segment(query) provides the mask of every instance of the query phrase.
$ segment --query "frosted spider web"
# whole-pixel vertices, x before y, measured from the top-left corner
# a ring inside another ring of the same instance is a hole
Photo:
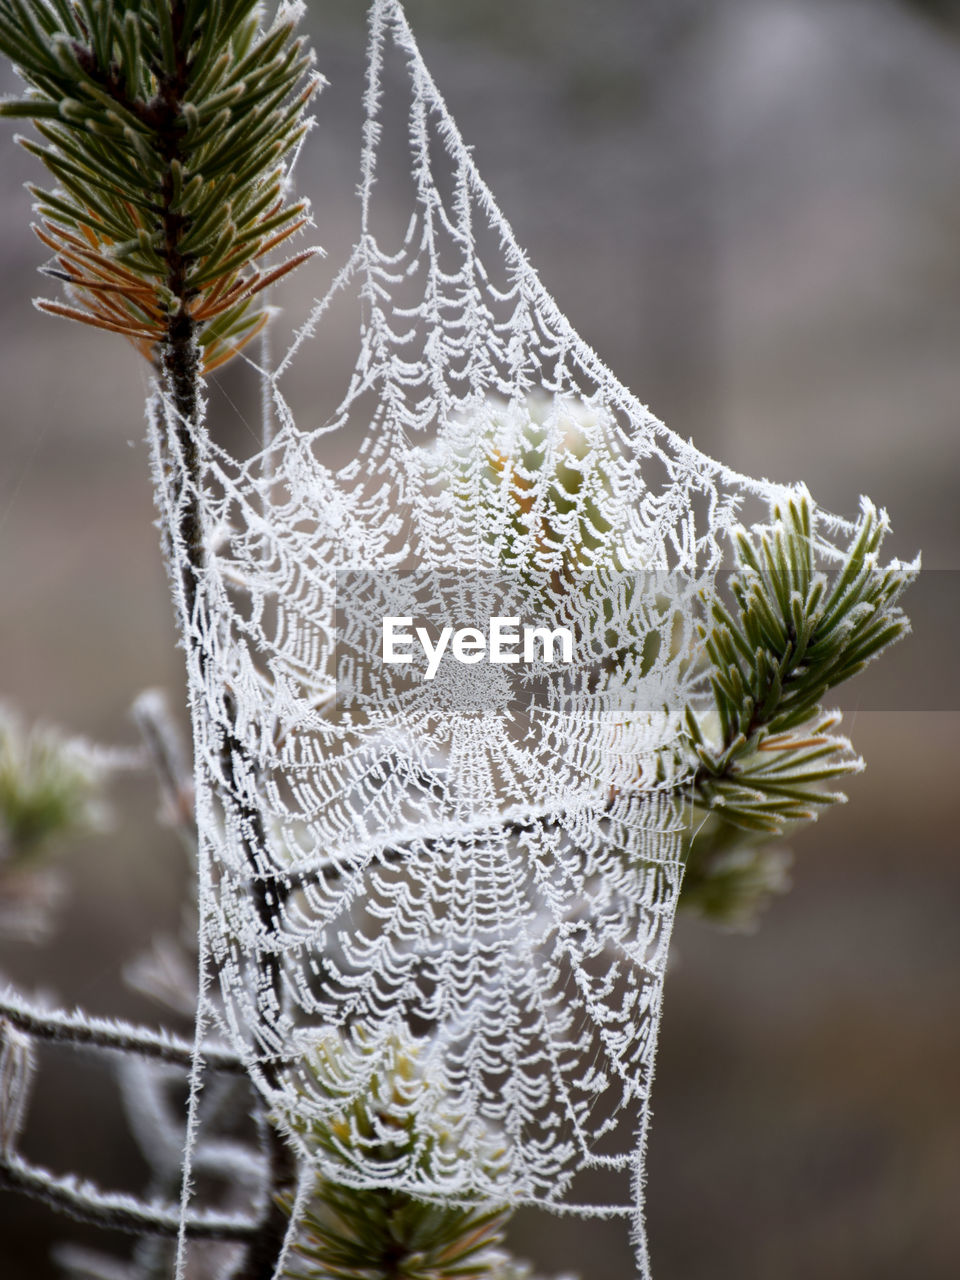
[[[390,1188],[451,1203],[489,1201],[632,1219],[640,1275],[650,1275],[642,1218],[644,1147],[668,942],[680,885],[685,785],[691,768],[682,735],[683,708],[702,693],[694,627],[745,503],[764,516],[788,491],[736,475],[666,429],[605,368],[548,296],[479,175],[395,0],[372,4],[362,168],[360,237],[345,266],[275,371],[261,370],[277,429],[253,458],[236,459],[198,425],[192,475],[177,448],[174,407],[157,396],[152,415],[157,489],[184,629],[195,740],[202,964],[197,1040],[215,1023],[230,1040],[297,1148],[303,1167],[348,1186]],[[520,663],[465,662],[446,652],[429,680],[425,654],[388,666],[381,647],[383,618],[405,618],[435,638],[444,625],[485,631],[495,616],[572,635],[576,649],[570,662],[541,646]],[[323,342],[325,312],[347,300],[356,304],[358,349],[351,381],[334,415],[313,421],[287,403],[288,373]],[[405,155],[409,198],[401,226],[377,203],[380,169]],[[182,505],[193,500],[202,512],[205,560],[195,575],[183,537]]]

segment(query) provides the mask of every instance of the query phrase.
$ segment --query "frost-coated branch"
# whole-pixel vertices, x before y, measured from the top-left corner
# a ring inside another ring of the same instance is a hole
[[[196,853],[197,835],[193,793],[193,774],[169,711],[165,695],[159,690],[147,689],[136,698],[132,708],[132,716],[140,732],[146,752],[153,766],[159,785],[165,818],[173,825],[192,854]]]
[[[20,1031],[41,1039],[78,1046],[139,1055],[187,1068],[192,1064],[193,1046],[163,1029],[153,1030],[121,1021],[96,1018],[81,1012],[73,1013],[43,1011],[25,1001],[8,988],[0,996],[0,1016]],[[246,1074],[245,1064],[233,1053],[224,1047],[212,1046],[203,1050],[203,1058],[208,1069],[238,1075]]]
[[[90,1224],[131,1234],[175,1238],[181,1230],[181,1215],[179,1206],[145,1202],[125,1193],[104,1192],[88,1181],[71,1176],[59,1176],[14,1154],[0,1156],[0,1186],[26,1194],[73,1218]],[[190,1216],[185,1223],[186,1234],[192,1240],[251,1241],[261,1229],[261,1224],[253,1218],[200,1212]]]

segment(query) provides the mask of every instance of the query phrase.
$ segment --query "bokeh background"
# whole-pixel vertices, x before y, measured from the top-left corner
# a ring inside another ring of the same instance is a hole
[[[960,1268],[960,863],[957,834],[956,584],[960,575],[960,12],[946,0],[409,0],[408,11],[434,73],[500,204],[561,307],[617,374],[677,432],[744,473],[806,482],[822,505],[851,516],[863,491],[890,509],[892,554],[925,556],[915,635],[846,697],[846,727],[869,766],[848,788],[852,802],[794,841],[793,891],[770,906],[752,936],[727,935],[693,918],[679,922],[668,976],[648,1163],[648,1225],[657,1280],[952,1280]],[[44,251],[29,233],[30,199],[20,184],[38,173],[6,135],[0,168],[0,694],[25,712],[105,742],[134,743],[128,706],[144,686],[161,686],[182,706],[182,675],[153,520],[142,412],[147,372],[122,341],[42,316],[30,308]],[[156,827],[151,781],[131,776],[116,788],[114,828],[58,852],[70,888],[52,944],[0,948],[0,972],[90,1010],[156,1020],[158,1012],[123,986],[121,967],[158,930],[176,931],[189,872],[173,834]],[[355,234],[364,7],[360,0],[311,0],[307,22],[329,85],[298,173],[314,204],[318,238],[336,264]],[[108,1076],[90,1058],[45,1052],[26,1141],[31,1156],[116,1186],[142,1175]],[[585,1280],[628,1280],[633,1271],[623,1230],[525,1214],[517,1222],[515,1244],[543,1270],[577,1270]],[[0,1274],[7,1280],[46,1280],[51,1241],[94,1236],[10,1195],[0,1197]],[[240,367],[226,370],[210,389],[211,410],[257,427],[256,385]],[[283,290],[277,345],[323,290],[332,268],[318,262]],[[302,364],[302,395],[334,386],[352,336],[342,332]]]

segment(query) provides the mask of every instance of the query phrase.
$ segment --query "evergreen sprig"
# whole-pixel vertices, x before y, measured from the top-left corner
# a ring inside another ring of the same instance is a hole
[[[709,915],[740,923],[762,897],[785,883],[783,856],[769,848],[769,841],[847,797],[830,785],[864,766],[846,738],[834,733],[840,714],[824,710],[823,698],[910,631],[898,601],[918,567],[895,562],[881,569],[878,554],[888,526],[887,517],[866,500],[840,568],[828,573],[817,567],[812,503],[802,491],[774,511],[773,523],[752,535],[740,528],[735,535],[738,570],[731,576],[729,604],[715,598],[699,631],[708,660],[712,705],[705,711],[688,706],[685,713],[690,742],[696,754],[693,791],[695,819],[687,851],[683,901]]]
[[[19,865],[34,858],[52,839],[96,829],[102,825],[105,812],[104,791],[108,769],[86,742],[70,739],[56,729],[40,725],[25,727],[18,716],[0,703],[0,866]]]
[[[289,1280],[354,1280],[358,1277],[390,1277],[394,1280],[499,1280],[528,1274],[527,1269],[509,1259],[499,1247],[510,1212],[486,1207],[459,1207],[420,1201],[405,1193],[344,1187],[318,1178],[314,1199],[306,1212],[295,1248],[300,1259],[285,1272]]]
[[[12,59],[28,87],[25,98],[0,104],[0,114],[32,118],[43,141],[20,138],[23,147],[40,158],[59,184],[50,191],[31,186],[40,220],[33,229],[56,257],[45,273],[65,283],[70,302],[38,300],[40,309],[128,336],[146,356],[156,357],[158,345],[170,340],[173,321],[189,319],[207,373],[239,351],[267,322],[262,291],[311,256],[303,251],[270,268],[262,260],[309,222],[306,201],[287,201],[285,162],[308,127],[307,105],[320,80],[310,73],[312,56],[294,33],[297,11],[282,4],[272,25],[261,28],[262,5],[245,0],[0,0],[0,50]]]

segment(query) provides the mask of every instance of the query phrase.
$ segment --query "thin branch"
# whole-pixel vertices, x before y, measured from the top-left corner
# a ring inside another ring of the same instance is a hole
[[[278,1260],[282,1258],[289,1224],[287,1212],[278,1193],[286,1192],[296,1180],[296,1165],[292,1150],[268,1117],[261,1103],[257,1117],[261,1135],[261,1145],[268,1168],[269,1187],[273,1189],[273,1202],[268,1208],[260,1229],[250,1243],[243,1265],[236,1274],[236,1280],[264,1280],[277,1274]]]
[[[137,1235],[150,1235],[175,1238],[181,1229],[179,1207],[141,1201],[128,1194],[104,1192],[91,1183],[72,1176],[59,1176],[14,1154],[0,1158],[0,1187],[18,1191],[78,1220],[97,1226]],[[249,1241],[257,1237],[262,1225],[254,1219],[211,1213],[197,1213],[186,1220],[186,1232],[189,1238],[223,1241]]]
[[[0,1016],[21,1031],[41,1039],[78,1046],[132,1054],[190,1068],[193,1058],[193,1046],[163,1029],[153,1030],[119,1021],[95,1018],[83,1013],[45,1012],[23,1000],[8,988],[0,998]],[[246,1069],[241,1059],[225,1047],[212,1046],[203,1050],[203,1058],[208,1069],[236,1075],[246,1075]]]
[[[132,708],[132,713],[157,776],[163,803],[172,822],[190,853],[196,855],[198,840],[193,798],[193,772],[188,766],[179,737],[168,710],[165,696],[157,690],[145,690],[136,699]]]

